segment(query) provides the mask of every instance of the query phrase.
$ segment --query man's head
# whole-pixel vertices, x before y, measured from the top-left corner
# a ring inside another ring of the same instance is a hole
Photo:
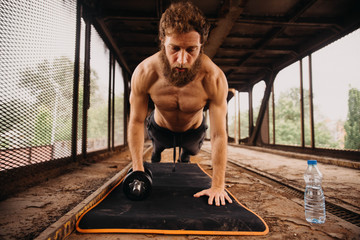
[[[174,33],[187,33],[191,31],[195,31],[199,33],[200,37],[200,41],[202,45],[206,42],[208,36],[209,30],[209,26],[207,22],[205,17],[199,8],[194,5],[190,2],[179,2],[171,4],[167,10],[163,14],[160,20],[159,29],[159,38],[162,42],[165,38],[165,37]]]
[[[208,25],[205,18],[199,9],[190,2],[180,2],[171,5],[164,13],[160,21],[159,33],[159,37],[161,41],[161,58],[164,68],[164,75],[173,85],[181,87],[192,81],[196,75],[201,64],[200,57],[202,53],[203,45],[207,38],[209,29]]]

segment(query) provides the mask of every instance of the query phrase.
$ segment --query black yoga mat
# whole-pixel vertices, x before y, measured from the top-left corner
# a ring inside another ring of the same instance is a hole
[[[153,189],[151,195],[146,199],[142,201],[132,201],[126,198],[122,190],[122,181],[116,186],[101,200],[92,208],[83,214],[79,219],[76,226],[77,231],[83,233],[140,233],[175,234],[220,235],[264,235],[268,233],[268,227],[264,221],[256,214],[243,206],[229,193],[233,201],[232,205],[228,203],[224,206],[212,206],[207,204],[208,196],[197,198],[193,197],[194,194],[211,186],[211,178],[196,164],[177,163],[175,172],[172,171],[174,166],[172,163],[146,163],[146,166],[153,172]]]

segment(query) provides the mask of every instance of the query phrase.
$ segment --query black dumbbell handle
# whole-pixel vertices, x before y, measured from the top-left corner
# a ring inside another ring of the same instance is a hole
[[[147,172],[139,171],[130,171],[124,179],[123,182],[123,191],[127,198],[131,200],[142,200],[148,197],[150,194],[152,190],[152,179],[148,173]]]
[[[137,196],[139,196],[143,193],[144,189],[145,191],[144,182],[137,179],[136,179],[131,183],[129,184],[131,191],[131,193]]]

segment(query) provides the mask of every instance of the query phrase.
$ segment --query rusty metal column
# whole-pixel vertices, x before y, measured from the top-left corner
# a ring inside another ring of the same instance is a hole
[[[272,86],[272,91],[271,89],[272,95],[272,120],[273,130],[272,134],[273,138],[273,144],[275,144],[275,139],[276,141],[275,134],[275,104],[274,89],[274,83]]]
[[[238,92],[238,131],[239,141],[237,142],[239,145],[241,138],[241,115],[240,100],[240,92]]]
[[[234,121],[235,119],[234,124],[234,140],[236,144],[238,142],[237,127],[237,91],[235,88],[234,95],[234,111],[235,117]]]
[[[80,1],[78,0],[77,3],[76,35],[75,44],[75,50],[74,73],[73,93],[72,112],[72,127],[71,150],[71,157],[73,161],[76,161],[77,151],[77,143],[78,125],[79,95],[79,87],[80,65],[80,51],[81,29],[81,10],[82,12]]]
[[[111,149],[111,134],[112,128],[111,123],[112,123],[111,119],[112,113],[112,106],[111,108],[112,102],[111,100],[112,96],[112,54],[110,50],[109,55],[109,77],[108,88],[109,86],[108,93],[108,140],[108,151],[112,150]]]
[[[112,120],[111,124],[112,126],[112,150],[114,150],[115,144],[115,58],[113,54],[112,53],[113,58],[112,56],[112,82],[113,80],[112,85]]]
[[[84,71],[84,84],[83,105],[83,113],[82,144],[82,154],[83,158],[87,158],[87,126],[88,110],[90,107],[90,58],[91,36],[91,23],[89,19],[90,18],[86,18],[85,23],[86,23],[85,32],[85,50]]]
[[[252,87],[251,87],[248,92],[249,106],[249,140],[251,136],[253,131],[254,126],[253,123],[253,103],[252,99],[253,101],[252,92]]]
[[[305,143],[304,122],[304,106],[303,89],[303,66],[302,59],[299,61],[300,65],[300,100],[300,106],[301,128],[301,146],[304,147],[305,147]]]
[[[315,139],[314,122],[314,117],[313,100],[313,95],[312,78],[312,58],[310,53],[309,58],[309,99],[310,117],[310,121],[311,139],[311,148],[315,148]]]
[[[254,127],[252,133],[249,137],[249,144],[254,145],[258,142],[258,137],[261,136],[261,132],[262,124],[266,114],[268,106],[268,102],[270,98],[270,95],[274,80],[277,73],[276,74],[272,72],[272,73],[267,76],[265,80],[266,86],[264,93],[264,94],[256,122],[255,129]]]
[[[123,102],[124,106],[123,117],[124,130],[123,131],[124,135],[123,137],[124,145],[127,145],[127,139],[128,125],[128,121],[130,113],[129,94],[130,96],[130,78],[131,78],[129,73],[123,69],[122,70],[123,75],[124,91],[124,97]]]

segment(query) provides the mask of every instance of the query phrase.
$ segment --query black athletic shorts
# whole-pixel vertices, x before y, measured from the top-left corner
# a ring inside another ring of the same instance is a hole
[[[184,132],[173,132],[168,129],[161,127],[155,122],[154,117],[154,111],[147,117],[147,132],[149,137],[152,141],[153,145],[153,155],[158,156],[160,162],[160,156],[162,151],[167,148],[171,148],[180,147],[183,155],[196,155],[200,150],[204,140],[206,133],[207,127],[204,116],[201,125],[196,129],[191,129]]]

